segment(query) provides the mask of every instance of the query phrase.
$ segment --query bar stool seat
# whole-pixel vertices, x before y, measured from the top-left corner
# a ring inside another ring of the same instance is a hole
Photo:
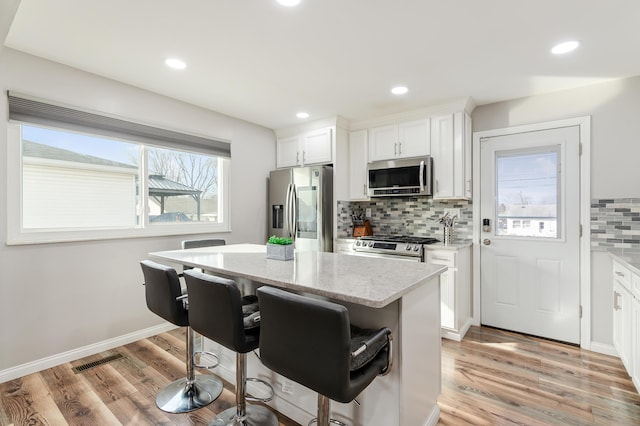
[[[189,314],[191,326],[200,334],[236,352],[236,406],[226,410],[218,415],[210,425],[215,426],[231,425],[278,426],[277,416],[266,407],[254,404],[247,405],[246,388],[247,376],[246,354],[258,348],[260,332],[260,314],[257,304],[248,302],[257,302],[255,296],[242,297],[236,283],[232,280],[202,273],[194,269],[183,272],[190,298]]]
[[[221,394],[223,387],[221,380],[214,376],[208,375],[201,375],[195,376],[193,357],[193,331],[190,326],[189,317],[186,301],[186,295],[182,291],[177,272],[172,268],[147,260],[140,262],[144,277],[146,303],[148,308],[157,315],[177,326],[186,327],[186,364],[187,376],[172,383],[159,392],[156,399],[156,404],[161,410],[172,413],[184,413],[204,407],[214,401]]]
[[[344,403],[353,401],[378,375],[388,375],[392,362],[392,337],[390,329],[365,330],[352,326],[349,321],[349,313],[345,306],[327,301],[299,295],[267,286],[258,288],[261,319],[260,352],[262,363],[275,372],[317,392],[318,396],[318,415],[309,424],[317,421],[319,425],[326,426],[330,423],[340,424],[344,423],[329,418],[330,399]]]

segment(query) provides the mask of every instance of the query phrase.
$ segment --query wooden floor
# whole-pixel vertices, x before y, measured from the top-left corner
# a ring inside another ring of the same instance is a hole
[[[441,409],[440,425],[634,425],[640,425],[640,398],[624,368],[619,358],[582,350],[573,346],[485,327],[472,327],[461,343],[443,339],[442,358],[442,392],[438,401]]]
[[[472,327],[462,343],[444,340],[442,361],[443,375],[442,393],[439,402],[441,410],[440,425],[640,425],[640,397],[625,372],[619,359],[586,351],[570,346],[488,328]],[[176,330],[18,379],[0,385],[0,426],[16,425],[203,425],[234,403],[233,386],[227,383],[221,397],[208,407],[188,414],[167,414],[155,407],[155,394],[166,384],[184,375],[184,335],[182,330]],[[74,374],[72,367],[103,358],[117,353],[123,354],[123,358]],[[292,426],[298,424],[280,415],[280,426]]]

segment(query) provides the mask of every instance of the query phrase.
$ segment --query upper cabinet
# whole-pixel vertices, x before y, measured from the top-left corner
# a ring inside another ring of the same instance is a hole
[[[468,113],[463,111],[431,117],[431,155],[433,159],[433,199],[471,199],[471,142],[471,119]]]
[[[369,131],[369,162],[422,156],[430,154],[430,137],[429,118],[384,126],[371,128]]]
[[[348,151],[349,155],[349,200],[353,201],[364,200],[368,200],[367,181],[367,130],[351,131],[349,137]]]
[[[297,135],[277,139],[276,147],[277,151],[277,162],[276,166],[279,168],[321,164],[328,164],[333,162],[333,151],[332,147],[333,141],[333,128],[329,127],[308,132]]]

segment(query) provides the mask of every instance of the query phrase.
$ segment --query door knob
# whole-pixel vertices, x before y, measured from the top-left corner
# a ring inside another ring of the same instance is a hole
[[[491,242],[489,239],[484,239],[483,242],[483,244],[488,246],[489,244],[490,246]]]

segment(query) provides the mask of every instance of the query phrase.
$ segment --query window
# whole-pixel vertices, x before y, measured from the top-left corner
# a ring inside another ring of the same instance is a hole
[[[83,125],[83,132],[61,120],[59,126],[44,125],[35,120],[9,122],[9,174],[17,184],[10,186],[8,244],[57,241],[228,231],[228,171],[230,162],[228,155],[202,145],[190,144],[189,135],[185,135],[186,142],[184,148],[174,141],[168,144],[160,129],[156,146],[147,135],[143,144],[138,137],[122,133],[105,135],[98,125],[94,132],[85,131],[89,126]]]
[[[560,151],[559,146],[551,146],[533,150],[518,150],[506,151],[496,155],[496,220],[498,224],[505,220],[511,221],[511,227],[505,227],[499,226],[496,230],[496,236],[547,238],[556,239],[560,237],[557,224],[560,216]],[[540,223],[537,228],[531,226],[532,221]]]

